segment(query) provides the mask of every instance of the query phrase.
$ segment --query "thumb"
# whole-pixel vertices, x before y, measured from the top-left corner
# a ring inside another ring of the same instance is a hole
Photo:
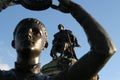
[[[71,0],[58,0],[60,3],[61,4],[65,6],[69,6],[71,3],[70,4]]]

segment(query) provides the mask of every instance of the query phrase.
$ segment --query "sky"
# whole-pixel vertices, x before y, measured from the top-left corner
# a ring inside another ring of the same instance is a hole
[[[48,39],[49,45],[47,49],[43,51],[42,52],[40,60],[42,66],[47,63],[51,61],[52,59],[49,54],[52,46],[51,43],[53,39],[53,35],[57,32],[58,32],[57,25],[59,24],[63,24],[65,28],[66,29],[70,29],[77,38],[81,46],[80,48],[75,48],[75,51],[78,58],[79,58],[89,51],[89,45],[87,41],[87,38],[82,28],[70,14],[65,14],[50,8],[42,11],[35,11],[29,10],[20,5],[15,5],[17,6],[12,6],[7,8],[1,12],[0,13],[0,69],[4,69],[8,70],[12,68],[14,68],[14,63],[16,60],[16,51],[11,46],[11,42],[13,38],[13,32],[15,27],[21,19],[28,18],[28,17],[32,18],[36,18],[42,22],[44,23],[48,32]],[[117,49],[117,51],[108,62],[102,69],[98,74],[99,74],[100,78],[100,80],[119,80],[120,72],[120,54],[119,56],[120,50],[120,40],[119,36],[120,28],[120,5],[119,6],[120,0],[72,0],[75,2],[79,4],[95,18],[104,28],[108,33],[115,45]],[[57,4],[57,0],[53,0],[55,4]]]

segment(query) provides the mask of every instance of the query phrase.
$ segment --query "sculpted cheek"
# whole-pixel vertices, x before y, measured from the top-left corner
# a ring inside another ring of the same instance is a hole
[[[34,45],[32,48],[32,50],[42,50],[42,45],[43,47],[42,43],[43,44],[41,39],[39,39]]]

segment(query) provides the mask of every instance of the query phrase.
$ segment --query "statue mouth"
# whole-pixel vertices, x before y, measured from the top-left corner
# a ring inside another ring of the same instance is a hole
[[[23,40],[21,43],[22,46],[26,47],[30,47],[34,45],[34,42],[30,40]]]

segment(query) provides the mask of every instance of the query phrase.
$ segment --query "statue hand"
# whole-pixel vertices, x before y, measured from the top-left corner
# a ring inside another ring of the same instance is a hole
[[[71,0],[58,0],[59,2],[65,6],[69,6],[71,4]]]
[[[70,4],[71,0],[57,0],[59,1],[59,5],[58,6],[53,4],[51,7],[52,8],[60,11],[66,13],[70,13],[70,9],[69,11],[70,7],[71,2]]]

